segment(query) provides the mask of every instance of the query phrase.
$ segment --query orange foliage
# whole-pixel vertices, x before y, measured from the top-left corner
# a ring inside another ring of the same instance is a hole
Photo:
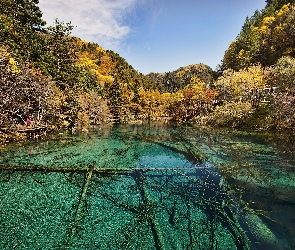
[[[101,74],[103,75],[107,75],[111,74],[114,70],[115,68],[115,64],[112,60],[112,58],[107,55],[103,55],[100,59],[100,64],[99,69]]]

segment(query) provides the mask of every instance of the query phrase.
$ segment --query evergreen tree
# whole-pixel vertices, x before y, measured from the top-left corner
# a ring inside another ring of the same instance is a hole
[[[42,18],[42,13],[38,6],[39,0],[1,0],[0,11],[0,13],[9,16],[18,21],[21,25],[25,26],[29,26],[32,30],[40,30],[46,23]]]

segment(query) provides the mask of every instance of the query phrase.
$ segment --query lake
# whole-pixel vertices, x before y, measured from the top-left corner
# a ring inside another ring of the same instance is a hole
[[[88,134],[59,134],[48,139],[8,145],[0,149],[0,249],[174,249],[295,249],[295,181],[294,136],[289,134],[217,129],[189,126],[171,126],[153,123],[141,125],[118,125],[102,128],[92,128]]]

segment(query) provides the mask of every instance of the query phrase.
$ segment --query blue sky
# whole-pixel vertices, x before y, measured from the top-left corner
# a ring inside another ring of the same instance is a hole
[[[105,49],[110,49],[120,54],[130,64],[140,72],[146,74],[150,72],[166,72],[175,70],[180,67],[198,63],[204,63],[215,69],[222,59],[225,51],[239,33],[244,23],[246,16],[252,16],[256,10],[262,10],[266,4],[264,0],[209,0],[205,1],[195,0],[66,0],[40,0],[39,6],[43,13],[43,17],[49,25],[53,24],[55,17],[66,22],[71,21],[75,28],[72,34],[90,42],[96,42]]]

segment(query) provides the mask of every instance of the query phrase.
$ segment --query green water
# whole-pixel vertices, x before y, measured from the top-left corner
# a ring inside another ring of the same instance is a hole
[[[0,153],[0,249],[173,249],[295,249],[295,169],[293,136],[255,132],[216,130],[194,127],[170,127],[156,124],[127,126],[120,125],[110,128],[95,128],[87,135],[60,134],[47,140],[30,142],[2,147]]]

